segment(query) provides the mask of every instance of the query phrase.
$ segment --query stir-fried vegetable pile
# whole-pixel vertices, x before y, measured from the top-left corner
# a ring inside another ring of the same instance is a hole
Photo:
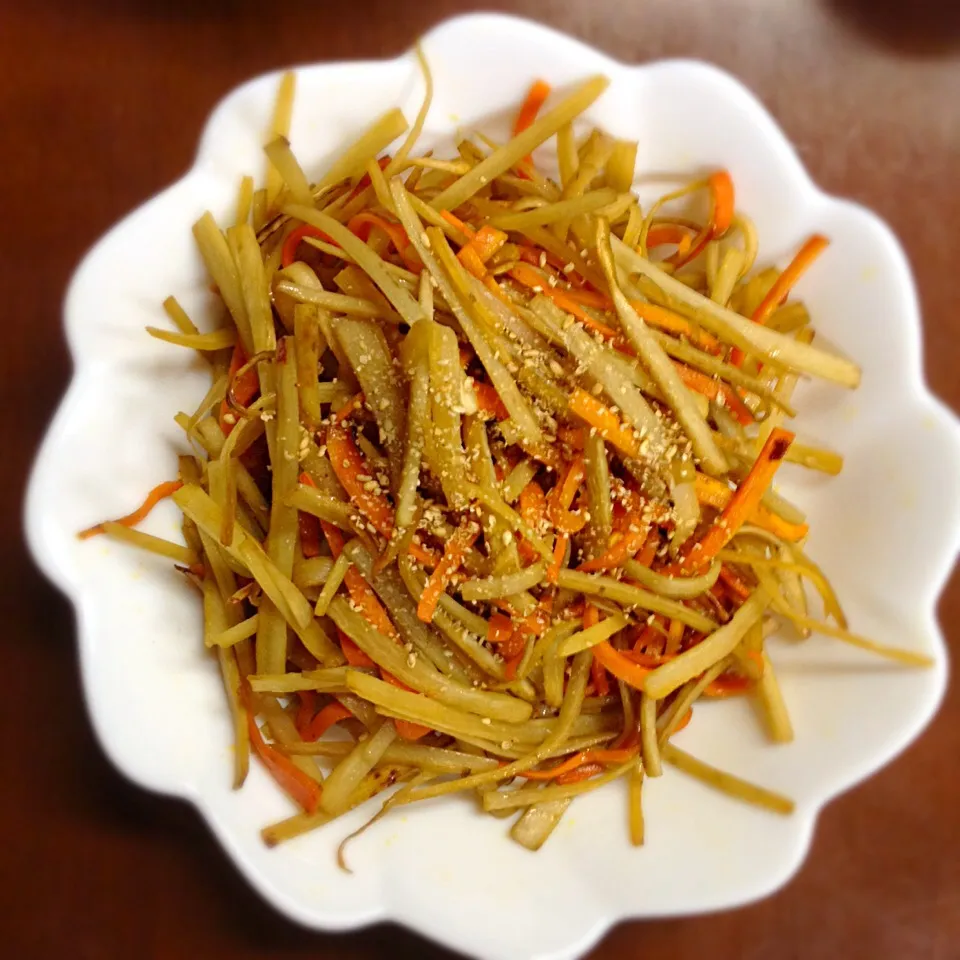
[[[643,209],[633,190],[637,145],[594,130],[578,138],[572,124],[603,93],[607,80],[593,77],[559,98],[541,80],[532,86],[505,145],[478,133],[461,139],[452,160],[413,151],[431,101],[430,76],[425,104],[399,149],[382,155],[408,128],[398,109],[381,117],[312,184],[287,143],[294,79],[284,77],[267,152],[270,164],[265,188],[242,181],[234,224],[223,230],[208,213],[194,225],[195,240],[224,306],[224,325],[202,334],[172,297],[164,306],[177,331],[149,330],[160,339],[203,352],[213,383],[195,412],[176,416],[194,453],[180,457],[179,480],[159,485],[134,515],[92,528],[173,558],[202,595],[205,645],[218,657],[235,726],[235,786],[245,782],[251,750],[302,811],[263,831],[270,845],[327,823],[397,783],[384,808],[467,790],[493,815],[518,814],[511,836],[533,850],[545,841],[575,796],[623,778],[632,842],[642,843],[641,785],[668,763],[737,797],[786,814],[791,801],[708,766],[672,744],[704,698],[755,697],[771,739],[785,743],[794,733],[764,640],[785,620],[801,633],[820,632],[909,664],[926,661],[851,634],[829,582],[802,550],[808,527],[801,512],[775,492],[773,481],[784,462],[833,475],[843,466],[839,455],[800,441],[785,427],[796,382],[805,375],[856,388],[858,367],[815,344],[809,315],[790,290],[827,244],[815,235],[785,269],[757,268],[757,239],[751,222],[736,210],[734,184],[724,170],[688,184]],[[183,546],[132,529],[157,501],[171,495],[183,513]],[[559,177],[545,177],[530,156],[553,142]],[[807,584],[824,610],[823,620],[808,611]]]

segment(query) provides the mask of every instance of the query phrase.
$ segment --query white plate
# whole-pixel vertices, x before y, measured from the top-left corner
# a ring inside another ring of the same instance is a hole
[[[211,300],[189,229],[204,208],[228,219],[241,173],[263,171],[261,141],[275,93],[277,74],[240,87],[217,107],[205,130],[195,165],[184,178],[124,220],[95,246],[75,275],[66,301],[66,328],[76,374],[39,455],[27,501],[27,528],[37,562],[76,605],[83,681],[94,726],[115,766],[144,787],[193,801],[252,886],[286,915],[310,927],[337,931],[391,918],[465,953],[492,960],[575,957],[619,919],[693,913],[730,907],[768,894],[794,874],[808,847],[817,812],[831,798],[880,768],[920,733],[935,711],[945,686],[946,656],[934,609],[960,542],[960,432],[953,416],[931,396],[922,378],[918,306],[904,256],[890,232],[871,212],[818,191],[774,121],[739,83],[712,67],[684,60],[628,67],[551,30],[502,16],[478,15],[447,21],[423,40],[438,91],[423,140],[444,141],[457,123],[503,137],[522,92],[536,76],[560,87],[602,71],[613,83],[586,118],[611,132],[640,140],[639,172],[728,167],[737,185],[739,205],[757,221],[763,260],[781,262],[813,231],[825,232],[833,244],[798,289],[827,338],[863,364],[863,386],[855,394],[812,382],[798,390],[801,431],[846,454],[846,469],[833,481],[785,467],[782,488],[808,511],[812,528],[809,550],[838,587],[855,630],[936,656],[932,670],[900,670],[826,639],[773,649],[798,736],[790,746],[768,745],[745,703],[703,707],[681,743],[705,759],[795,797],[796,815],[781,819],[729,800],[670,770],[644,788],[648,843],[638,850],[627,843],[624,792],[617,784],[579,801],[541,852],[532,855],[507,839],[505,822],[477,814],[468,801],[452,799],[398,812],[352,845],[352,877],[334,865],[334,848],[371,810],[273,851],[262,846],[258,830],[291,810],[257,765],[240,793],[230,790],[230,740],[223,694],[214,665],[200,649],[200,602],[165,564],[103,539],[79,543],[74,533],[92,522],[127,511],[154,483],[174,475],[181,438],[171,416],[194,407],[207,386],[202,370],[181,351],[145,336],[144,325],[164,323],[159,303],[171,292],[200,317]],[[292,143],[312,174],[374,115],[397,104],[412,118],[421,100],[423,83],[409,53],[393,61],[320,65],[300,68]],[[176,509],[165,503],[145,527],[156,534],[177,537]]]

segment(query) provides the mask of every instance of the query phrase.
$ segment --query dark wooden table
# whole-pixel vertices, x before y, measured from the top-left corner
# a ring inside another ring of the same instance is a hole
[[[395,55],[435,21],[475,5],[451,0],[254,3],[250,0],[35,0],[25,3],[0,2],[0,170],[2,333],[0,356],[0,477],[4,494],[0,596],[3,685],[0,703],[4,744],[0,804],[0,953],[11,960],[168,958],[445,957],[449,954],[396,927],[383,927],[342,937],[305,932],[273,913],[243,884],[191,809],[132,788],[106,763],[91,735],[80,694],[70,609],[34,570],[22,547],[20,507],[29,461],[70,374],[59,315],[64,286],[81,253],[116,219],[188,168],[203,121],[217,99],[247,77],[296,62]],[[490,5],[546,20],[629,62],[679,55],[709,59],[740,76],[774,112],[821,185],[874,207],[900,234],[916,271],[926,317],[926,366],[933,387],[959,409],[960,254],[960,5],[954,0],[643,0],[514,0]],[[624,925],[612,932],[591,957],[829,958],[906,960],[960,957],[960,696],[955,687],[929,732],[890,768],[830,807],[820,821],[809,860],[789,887],[760,904],[714,917]],[[955,577],[940,606],[949,639],[960,637],[960,583]]]

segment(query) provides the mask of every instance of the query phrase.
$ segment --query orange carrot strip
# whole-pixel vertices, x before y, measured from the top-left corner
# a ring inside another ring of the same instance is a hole
[[[473,248],[481,262],[485,264],[504,246],[508,239],[508,233],[489,225],[483,225],[471,240],[469,246]]]
[[[547,770],[528,770],[519,775],[525,778],[535,780],[548,780],[558,778],[570,773],[585,764],[618,763],[623,763],[637,754],[637,748],[634,746],[611,749],[599,749],[582,751],[572,755],[560,763]]]
[[[528,128],[536,119],[539,112],[551,91],[550,85],[540,78],[533,82],[515,119],[512,132],[514,137]]]
[[[349,200],[353,199],[360,195],[372,182],[369,174],[364,173],[353,190],[350,195]],[[391,161],[391,156],[387,155],[378,159],[377,163],[381,170],[385,170]]]
[[[703,692],[705,696],[713,698],[723,698],[742,695],[753,689],[755,682],[750,678],[734,674],[722,674],[709,684]]]
[[[424,622],[431,622],[438,602],[441,596],[480,533],[479,525],[465,519],[447,542],[443,555],[429,576],[420,599],[417,610],[418,618]]]
[[[491,615],[488,624],[487,640],[492,643],[499,645],[509,640],[514,631],[514,625],[511,619],[502,613],[497,612]]]
[[[547,510],[549,519],[559,531],[569,534],[578,533],[587,523],[584,512],[574,513],[569,509],[585,477],[585,464],[583,455],[577,455],[570,463],[563,477],[554,488],[548,498]]]
[[[320,551],[320,530],[318,518],[310,514],[301,511],[298,515],[299,532],[302,552],[305,558],[312,558],[318,556]]]
[[[369,475],[369,468],[365,458],[357,446],[349,431],[338,422],[331,422],[327,430],[327,447],[329,459],[338,479],[355,505],[370,521],[378,532],[387,539],[391,537],[394,525],[393,511],[389,503],[383,495],[366,490],[363,482],[357,477]]]
[[[300,244],[305,237],[312,237],[336,245],[331,237],[321,230],[309,224],[301,224],[289,233],[284,241],[281,252],[281,261],[283,268],[289,267],[297,258],[296,254]]]
[[[790,263],[779,276],[752,315],[751,320],[756,323],[765,324],[771,314],[786,298],[798,280],[829,244],[828,239],[821,235],[814,235],[806,241]]]
[[[351,666],[365,668],[376,668],[376,663],[365,653],[344,633],[338,629],[338,633],[341,649],[347,662]]]
[[[445,210],[441,212],[440,216],[449,224],[472,239],[475,235],[476,231],[470,226],[450,212]]]
[[[514,137],[528,128],[536,119],[539,112],[551,91],[551,86],[541,79],[536,79],[530,87],[514,122],[513,133]],[[532,165],[532,157],[528,154],[521,163]],[[528,175],[521,170],[521,174],[524,178],[529,179]]]
[[[228,387],[232,385],[233,395],[237,403],[243,406],[248,405],[259,391],[259,378],[256,370],[252,367],[237,378],[237,373],[248,361],[241,345],[237,343],[234,347],[228,372]],[[225,397],[221,402],[218,417],[221,428],[226,435],[230,433],[236,424],[236,418],[228,419],[227,414],[231,413],[230,407]]]
[[[575,450],[583,450],[585,446],[588,435],[588,430],[583,427],[570,427],[563,425],[559,425],[557,432],[558,439]]]
[[[646,567],[650,567],[656,557],[656,553],[660,543],[658,535],[654,532],[648,539],[641,551],[635,556],[635,560],[640,564]]]
[[[518,653],[504,662],[504,675],[507,680],[515,680],[520,663],[522,662],[525,650],[522,646]]]
[[[494,416],[498,421],[508,419],[509,413],[494,387],[487,383],[474,381],[473,387],[477,402],[479,411]]]
[[[310,724],[316,711],[316,705],[317,695],[315,691],[306,690],[298,692],[298,698],[299,702],[295,720],[295,726],[302,739],[306,739]]]
[[[321,789],[319,784],[294,765],[288,757],[271,744],[265,742],[252,712],[248,709],[247,713],[249,737],[255,752],[277,784],[306,812],[311,814],[316,812],[321,796]]]
[[[129,514],[112,522],[128,527],[132,527],[143,521],[160,501],[171,496],[183,486],[182,480],[162,482],[152,489],[139,507]],[[86,539],[104,532],[104,527],[102,523],[86,529],[78,534],[79,539]]]
[[[606,669],[594,658],[591,663],[591,676],[598,696],[606,696],[609,692],[609,680]],[[600,622],[599,610],[595,605],[585,601],[582,622],[584,630]]]
[[[692,230],[679,224],[669,223],[653,223],[647,233],[646,244],[648,249],[663,245],[676,245],[683,252],[690,247]]]
[[[776,308],[783,303],[799,279],[829,244],[829,239],[816,233],[804,243],[791,262],[778,277],[752,315],[751,320],[756,323],[765,324]],[[739,348],[735,348],[731,353],[730,362],[737,366],[742,364],[745,355]]]
[[[339,702],[333,702],[322,708],[313,719],[303,740],[310,742],[318,740],[334,725],[353,716],[351,712]]]
[[[561,533],[557,537],[554,547],[552,562],[548,568],[546,574],[546,580],[550,583],[556,583],[558,579],[561,568],[569,541],[569,535],[565,533]]]
[[[722,236],[730,227],[735,210],[735,193],[732,179],[727,171],[718,171],[708,177],[706,183],[711,195],[711,212],[709,220],[687,251],[683,253],[679,252],[670,258],[670,262],[678,268],[694,260],[703,250],[711,239]]]
[[[699,569],[712,561],[718,551],[724,547],[750,517],[773,478],[794,437],[793,433],[777,426],[770,434],[749,472],[732,495],[717,520],[699,540],[685,547],[676,563],[669,568],[670,573]]]
[[[627,531],[601,555],[583,563],[577,569],[582,572],[590,572],[606,570],[618,567],[626,560],[632,557],[645,545],[649,532],[649,526],[643,519],[642,515],[638,513],[631,516],[627,525]]]
[[[720,579],[729,591],[742,602],[749,598],[751,591],[749,587],[737,573],[727,566],[723,565],[720,571]]]
[[[690,722],[692,718],[693,708],[690,706],[674,730],[674,734],[678,733],[684,729]]]
[[[597,763],[585,763],[575,770],[560,775],[555,778],[558,785],[566,785],[584,781],[603,772],[603,766]]]
[[[794,542],[800,541],[807,535],[809,528],[806,523],[795,524],[782,518],[758,502],[750,512],[748,521],[767,530],[784,539]],[[698,473],[695,480],[695,490],[699,502],[722,510],[729,504],[734,492],[721,481]]]
[[[366,211],[354,216],[347,224],[349,230],[366,242],[372,227],[377,227],[387,235],[403,261],[406,267],[413,272],[419,272],[423,269],[418,257],[412,251],[412,247],[404,229],[400,224],[391,222],[376,214]]]
[[[395,719],[394,724],[398,735],[403,739],[409,741],[416,741],[433,731],[429,727],[410,721]],[[381,675],[383,680],[399,689],[409,692],[415,692],[393,675],[381,669]]]
[[[609,672],[632,687],[642,690],[644,678],[650,674],[651,670],[640,666],[611,646],[608,641],[603,641],[591,647],[595,660],[599,661]]]
[[[715,379],[697,370],[674,360],[674,365],[684,385],[690,389],[712,400],[722,397],[725,404],[741,425],[749,425],[755,419],[752,413],[743,402],[736,390],[726,383]]]
[[[631,301],[631,305],[637,314],[648,324],[670,333],[685,336],[691,343],[707,352],[715,355],[720,352],[721,346],[717,338],[705,331],[699,329],[684,317],[664,307],[654,304],[641,301]]]
[[[549,286],[541,274],[525,264],[518,264],[510,270],[509,275],[519,283],[549,298],[558,307],[576,317],[588,328],[617,343],[627,344],[625,340],[612,328],[596,320],[572,297],[570,291],[565,291]]]
[[[488,276],[488,272],[484,264],[480,259],[476,251],[470,243],[463,246],[457,254],[457,258],[468,272],[478,279],[483,279]]]
[[[553,779],[556,777],[577,769],[581,764],[585,762],[587,755],[586,750],[572,755],[555,767],[545,770],[528,770],[520,773],[525,779],[545,781]]]
[[[726,171],[718,171],[708,178],[713,204],[712,217],[712,237],[720,237],[730,228],[735,211],[735,190],[731,175]]]
[[[633,429],[624,425],[612,411],[593,396],[580,388],[575,388],[571,396],[569,410],[595,428],[603,439],[607,440],[630,457],[636,458],[640,457],[640,443]]]

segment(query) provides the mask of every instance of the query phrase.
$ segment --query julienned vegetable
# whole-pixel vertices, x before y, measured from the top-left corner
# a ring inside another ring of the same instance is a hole
[[[632,843],[643,842],[642,782],[671,766],[767,811],[790,813],[791,801],[690,756],[672,744],[707,697],[752,696],[772,742],[792,740],[793,727],[765,640],[782,620],[912,666],[927,659],[851,634],[832,587],[802,549],[809,528],[802,513],[771,488],[782,464],[836,474],[843,461],[784,428],[797,376],[810,374],[852,389],[860,379],[855,363],[819,346],[794,286],[828,246],[825,237],[810,237],[786,269],[755,271],[757,232],[736,206],[735,183],[723,170],[669,192],[645,210],[631,191],[638,146],[595,130],[578,143],[571,124],[603,93],[607,80],[592,77],[561,95],[539,80],[526,92],[508,143],[464,135],[450,161],[415,151],[433,93],[420,52],[427,95],[412,129],[397,109],[382,115],[313,181],[287,141],[295,78],[284,76],[266,149],[269,167],[265,188],[242,180],[234,223],[218,224],[208,212],[194,226],[195,239],[224,308],[224,325],[202,333],[173,297],[163,307],[177,330],[148,329],[165,344],[199,351],[213,382],[195,413],[175,416],[186,435],[177,478],[160,483],[132,513],[81,532],[83,539],[102,533],[173,560],[203,599],[204,642],[220,663],[235,739],[234,784],[243,784],[252,753],[301,812],[263,831],[271,845],[324,825],[396,783],[405,784],[383,808],[468,790],[494,815],[519,814],[510,836],[533,851],[543,845],[576,796],[620,779]],[[182,544],[133,529],[168,497],[182,511]],[[534,159],[554,144],[560,179],[544,177]],[[808,608],[804,577],[822,598],[823,620]]]

